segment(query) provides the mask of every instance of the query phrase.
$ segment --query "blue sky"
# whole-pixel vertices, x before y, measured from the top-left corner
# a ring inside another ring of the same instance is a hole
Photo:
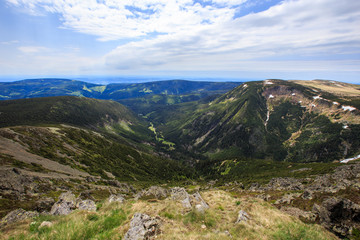
[[[271,78],[294,79],[328,79],[360,83],[360,1],[346,0],[162,0],[0,0],[0,79],[20,79],[24,77],[99,76],[157,76],[161,78],[216,79],[262,79]]]

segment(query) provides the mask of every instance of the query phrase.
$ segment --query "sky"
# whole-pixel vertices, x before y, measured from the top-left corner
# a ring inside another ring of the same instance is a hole
[[[360,0],[182,0],[0,0],[0,79],[15,79],[27,77],[95,76],[99,78],[103,76],[129,76],[194,79],[239,79],[258,80],[271,78],[288,79],[328,79],[349,82],[360,83]]]

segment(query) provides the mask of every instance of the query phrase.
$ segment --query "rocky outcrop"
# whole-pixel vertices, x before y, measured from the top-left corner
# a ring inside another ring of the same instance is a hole
[[[80,210],[92,211],[96,211],[97,208],[95,202],[92,200],[86,199],[88,200],[81,200],[76,203],[76,208]]]
[[[304,211],[300,209],[293,207],[281,207],[280,210],[288,214],[296,217],[305,222],[314,222],[316,219],[316,214],[313,213],[308,211]]]
[[[196,211],[202,213],[207,209],[210,207],[208,205],[201,196],[199,192],[197,192],[191,195],[187,193],[187,192],[184,188],[176,187],[171,189],[170,188],[170,192],[172,200],[181,202],[184,208],[190,208],[194,207]]]
[[[235,223],[246,222],[250,219],[250,218],[247,212],[246,212],[242,210],[241,209],[238,213],[238,215],[237,219]]]
[[[135,213],[131,221],[130,225],[130,229],[129,229],[124,237],[125,240],[146,240],[153,239],[153,237],[160,233],[161,218],[157,217],[151,217],[145,214],[139,213]]]
[[[170,189],[170,192],[172,200],[176,201],[180,201],[182,204],[184,208],[190,208],[192,207],[191,202],[190,196],[186,191],[184,188],[177,187],[173,187],[175,188]]]
[[[56,201],[52,198],[42,198],[37,201],[36,200],[35,206],[35,210],[41,213],[45,212],[49,212],[54,204],[55,202]]]
[[[267,186],[266,186],[264,190],[269,190],[284,191],[284,190],[288,191],[292,191],[301,190],[305,188],[299,179],[291,178],[274,178],[272,179],[271,179]]]
[[[131,185],[126,183],[121,183],[117,180],[107,180],[106,182],[110,185],[118,188],[117,190],[122,193],[127,193],[125,194],[134,193],[136,192],[135,188]]]
[[[164,199],[169,195],[169,191],[167,189],[157,186],[151,186],[149,189],[138,192],[135,196],[136,201],[137,200],[141,198],[147,198],[160,199]]]
[[[61,194],[58,201],[54,204],[50,212],[50,214],[55,215],[67,215],[71,213],[76,207],[76,200],[75,195],[70,192],[66,192]]]
[[[342,236],[346,236],[350,234],[352,227],[360,225],[360,206],[357,204],[347,199],[335,198],[328,198],[320,205],[314,204],[313,208],[313,212],[316,214],[318,219],[321,224],[330,230]]]
[[[125,202],[125,199],[123,195],[121,194],[116,195],[112,194],[112,196],[111,194],[107,201],[110,203],[114,202],[118,202],[121,203]]]
[[[296,198],[300,196],[300,194],[299,193],[296,193],[292,194],[287,194],[285,195],[281,198],[276,201],[275,204],[291,204],[292,201]]]
[[[3,218],[2,219],[0,223],[0,228],[1,228],[9,224],[10,224],[27,219],[28,218],[32,218],[38,216],[39,214],[38,212],[30,211],[26,211],[23,209],[17,209],[13,211],[12,211],[9,213]]]

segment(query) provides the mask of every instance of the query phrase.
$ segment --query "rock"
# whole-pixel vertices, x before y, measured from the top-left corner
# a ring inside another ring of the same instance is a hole
[[[92,200],[86,199],[88,200],[81,200],[77,202],[76,207],[80,210],[92,211],[96,211],[97,208],[95,202]]]
[[[56,201],[52,198],[43,198],[36,201],[35,206],[36,211],[41,212],[46,212],[50,211],[55,202]]]
[[[250,218],[247,212],[246,212],[242,210],[241,209],[238,213],[238,215],[237,219],[235,223],[239,223],[243,221],[243,222],[247,222]]]
[[[288,194],[284,195],[281,199],[279,199],[274,203],[277,204],[291,204],[291,203],[295,198],[300,196],[300,194]]]
[[[91,195],[91,191],[87,190],[86,191],[82,191],[79,196],[78,198],[83,200],[88,199],[95,201],[94,197]]]
[[[129,193],[131,192],[135,193],[136,192],[134,188],[129,184],[125,183],[121,183],[117,180],[107,180],[107,182],[109,185],[117,187],[119,192],[125,193]]]
[[[271,179],[266,188],[268,190],[278,190],[276,191],[282,190],[280,191],[284,190],[291,191],[302,190],[304,187],[300,180],[299,179],[291,178],[274,178],[272,179]]]
[[[352,227],[359,224],[360,220],[360,206],[357,204],[347,199],[335,198],[328,198],[320,205],[314,204],[313,208],[313,212],[317,215],[320,223],[327,228],[338,234],[342,236],[346,236],[350,234]]]
[[[108,199],[108,201],[109,203],[114,202],[118,202],[122,203],[125,202],[125,199],[122,194],[114,195],[113,193]]]
[[[309,190],[306,189],[301,196],[303,199],[309,200],[313,199],[313,191]]]
[[[251,191],[255,192],[260,190],[260,184],[256,182],[254,183],[252,183],[249,188],[249,191]]]
[[[281,207],[280,210],[288,214],[296,217],[305,222],[315,222],[316,218],[316,216],[314,213],[306,211],[304,211],[300,209],[293,207]]]
[[[132,219],[130,224],[130,228],[127,232],[124,237],[124,240],[147,240],[155,236],[155,235],[160,233],[160,229],[161,221],[159,217],[154,218],[142,213],[135,213]]]
[[[53,223],[48,221],[44,221],[40,224],[39,228],[47,227],[51,227],[53,224]]]
[[[86,182],[91,183],[96,182],[99,180],[92,176],[88,176],[85,178]]]
[[[258,195],[255,197],[261,199],[265,201],[269,201],[269,200],[271,196],[268,194],[262,194]]]
[[[197,208],[200,209],[203,211],[204,211],[209,208],[209,205],[204,201],[199,192],[197,192],[195,193],[190,196],[191,200],[191,205],[195,205],[195,206],[199,205],[201,206]]]
[[[167,197],[168,195],[168,190],[164,188],[157,186],[151,186],[149,189],[145,190],[144,190],[140,192],[135,195],[135,199],[137,200],[144,197],[149,198],[159,199],[163,199]]]
[[[4,227],[6,225],[11,224],[16,222],[21,221],[28,218],[32,218],[38,216],[39,214],[38,212],[30,211],[25,211],[25,210],[20,208],[12,211],[9,213],[3,218],[2,219],[0,223],[0,228]]]
[[[206,225],[202,224],[201,227],[202,229],[206,229],[207,228]]]
[[[76,200],[75,195],[70,192],[66,192],[61,194],[58,201],[53,205],[51,209],[50,214],[55,215],[67,215],[69,214],[75,209],[76,205]]]
[[[187,208],[191,208],[192,207],[191,202],[190,196],[186,191],[184,188],[177,187],[173,187],[175,188],[170,189],[170,192],[172,200],[179,201],[182,203],[183,207]]]

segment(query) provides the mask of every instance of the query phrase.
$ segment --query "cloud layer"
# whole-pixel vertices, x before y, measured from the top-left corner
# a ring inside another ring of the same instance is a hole
[[[57,14],[61,16],[62,27],[78,32],[97,36],[100,41],[108,41],[123,40],[121,44],[103,57],[100,62],[109,69],[126,70],[182,70],[187,71],[202,70],[232,71],[247,68],[255,70],[267,70],[269,65],[274,69],[285,69],[284,62],[289,67],[303,72],[317,62],[321,71],[333,70],[337,64],[341,64],[339,71],[357,71],[360,67],[360,48],[360,1],[348,0],[285,0],[263,11],[241,15],[249,4],[255,5],[259,1],[241,0],[110,0],[7,0],[9,5],[19,7],[31,15]],[[23,52],[35,51],[38,49],[22,48]],[[260,63],[264,65],[262,69]]]

